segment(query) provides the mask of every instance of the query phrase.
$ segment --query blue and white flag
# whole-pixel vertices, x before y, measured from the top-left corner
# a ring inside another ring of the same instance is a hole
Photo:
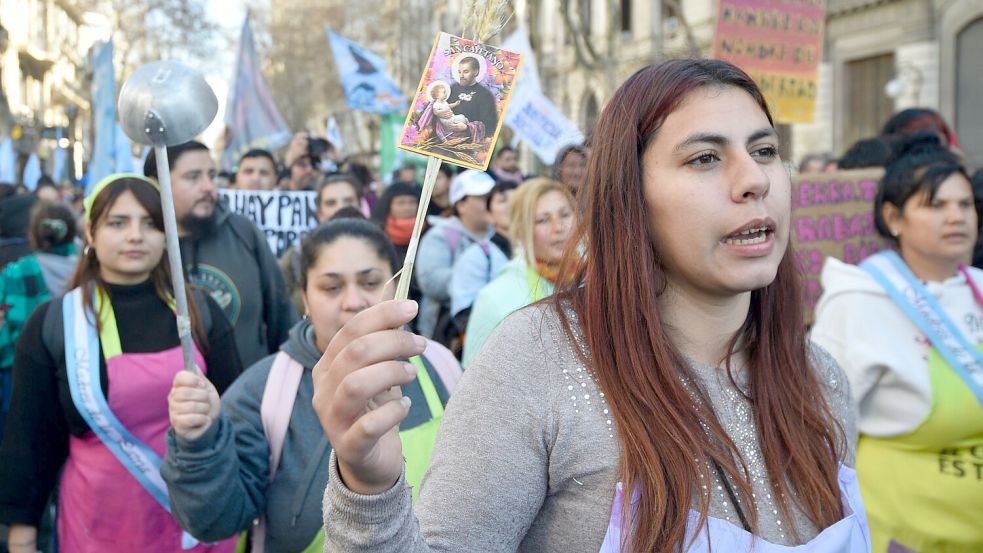
[[[117,140],[116,135],[117,123],[116,92],[113,59],[113,44],[111,39],[101,47],[95,56],[92,83],[92,114],[95,139],[92,156],[89,162],[87,174],[86,196],[90,191],[90,187],[116,171],[116,150]]]
[[[130,139],[125,133],[120,124],[117,123],[115,132],[114,161],[115,172],[124,173],[142,172],[142,165],[139,172],[136,169]]]
[[[250,149],[274,150],[288,143],[292,136],[288,126],[277,109],[269,89],[262,74],[248,14],[242,28],[236,67],[229,90],[224,121],[226,126],[225,145],[222,165],[227,169],[233,169],[237,164],[240,157]]]
[[[383,59],[374,53],[326,28],[327,35],[332,49],[348,105],[351,109],[379,113],[405,112],[407,105],[406,99],[396,83],[386,74],[386,65]]]
[[[331,143],[340,156],[344,154],[344,144],[338,124],[334,116],[330,116],[327,122],[326,135],[327,140]]]
[[[558,154],[564,147],[583,143],[584,135],[580,129],[563,114],[561,110],[542,93],[534,56],[525,27],[520,26],[518,30],[503,42],[501,47],[520,53],[524,61],[514,92],[505,117],[505,123],[511,127],[518,138],[522,139],[545,164],[553,164]]]
[[[17,157],[14,151],[12,139],[5,137],[0,143],[0,182],[13,185],[18,183],[17,172]]]
[[[61,145],[61,140],[64,136],[64,132],[62,127],[56,127],[56,146],[53,153],[53,166],[51,175],[54,182],[60,184],[65,178],[65,158],[66,154],[65,150]]]
[[[29,157],[24,169],[23,176],[23,183],[31,192],[35,191],[42,174],[39,158],[36,153],[32,153]]]

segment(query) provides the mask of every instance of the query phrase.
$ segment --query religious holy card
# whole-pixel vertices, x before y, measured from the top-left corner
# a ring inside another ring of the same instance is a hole
[[[444,160],[453,164],[482,171],[486,170],[504,119],[506,110],[514,88],[522,61],[520,54],[445,33],[439,33],[406,118],[399,143],[399,148]]]

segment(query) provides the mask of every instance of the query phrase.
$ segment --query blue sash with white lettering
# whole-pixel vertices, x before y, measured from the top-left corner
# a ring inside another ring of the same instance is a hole
[[[112,413],[101,388],[99,365],[100,342],[94,321],[90,322],[84,311],[81,288],[76,288],[63,296],[65,359],[70,390],[73,402],[80,414],[99,439],[133,476],[167,512],[171,513],[166,486],[160,475],[162,460],[154,450],[132,435]],[[189,550],[199,543],[184,531],[182,535],[182,547]],[[99,305],[94,293],[92,305]]]
[[[883,251],[866,259],[860,266],[882,286],[894,301],[923,333],[983,405],[983,355],[967,338],[944,311],[936,299],[912,272],[896,252]],[[972,288],[974,284],[966,271],[967,284]]]

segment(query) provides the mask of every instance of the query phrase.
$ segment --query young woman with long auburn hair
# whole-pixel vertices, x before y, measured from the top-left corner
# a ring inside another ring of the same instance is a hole
[[[646,551],[868,552],[870,542],[852,464],[855,432],[846,379],[826,352],[808,346],[801,320],[799,288],[789,243],[791,181],[778,155],[778,137],[762,94],[745,72],[723,61],[677,60],[641,69],[617,90],[598,121],[582,197],[583,224],[567,252],[556,295],[510,316],[498,327],[469,367],[448,408],[418,504],[412,509],[395,427],[406,413],[407,402],[389,389],[415,377],[399,358],[420,353],[424,342],[398,328],[416,314],[415,304],[391,301],[360,313],[335,337],[315,371],[315,407],[334,447],[324,509],[330,551]]]

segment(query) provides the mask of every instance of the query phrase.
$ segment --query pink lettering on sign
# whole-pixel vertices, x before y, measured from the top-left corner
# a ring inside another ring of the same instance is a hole
[[[796,262],[800,272],[807,275],[812,274],[820,274],[825,257],[820,249],[808,248],[806,249],[800,249],[795,251]]]
[[[879,181],[875,180],[868,179],[858,182],[862,192],[862,199],[866,202],[873,202],[875,199]]]
[[[865,184],[873,183],[872,193],[876,193],[877,181],[863,181],[859,182],[845,181],[813,182],[807,181],[800,183],[798,190],[793,196],[793,207],[806,207],[848,203],[860,200],[869,201],[873,200],[873,195],[867,198],[870,191],[864,188]]]
[[[800,243],[806,243],[829,240],[838,242],[859,237],[873,236],[876,232],[872,213],[862,213],[848,216],[840,213],[814,216],[804,215],[795,218],[794,225],[796,240]]]
[[[793,177],[791,193],[792,215],[790,222],[790,240],[795,256],[795,263],[803,277],[803,299],[807,308],[806,322],[811,321],[813,309],[821,294],[821,273],[827,258],[833,257],[850,264],[857,264],[870,255],[884,248],[886,243],[877,235],[873,212],[873,206],[883,169],[844,171],[826,174],[806,174]]]

